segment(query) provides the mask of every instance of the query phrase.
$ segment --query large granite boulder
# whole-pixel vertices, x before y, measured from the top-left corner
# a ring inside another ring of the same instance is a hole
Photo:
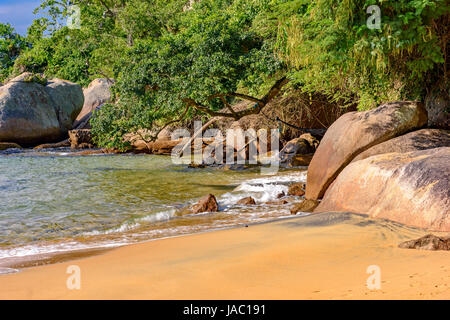
[[[84,104],[81,112],[77,115],[76,119],[73,123],[73,128],[82,129],[90,129],[89,120],[92,115],[92,113],[95,109],[100,107],[111,100],[111,87],[114,83],[113,80],[102,78],[93,80],[88,87],[83,90],[84,98]]]
[[[360,160],[379,154],[396,152],[403,153],[442,147],[450,147],[450,131],[441,129],[421,129],[423,130],[414,131],[404,135],[397,137],[374,146],[355,157],[352,162]]]
[[[46,90],[53,102],[60,129],[65,132],[71,129],[74,120],[79,113],[80,109],[84,102],[84,98],[80,86],[69,81],[58,79],[54,79],[49,81],[45,87]]]
[[[358,161],[353,162],[344,169],[326,192],[315,212],[351,212],[368,214],[373,217],[387,219],[408,225],[436,231],[450,232],[450,147],[442,147],[433,149],[403,153],[390,153],[377,155]]]
[[[359,112],[350,112],[345,114],[330,126],[320,144],[312,160],[308,169],[306,193],[306,199],[318,199],[322,197],[329,186],[343,169],[359,154],[373,146],[415,129],[422,127],[427,123],[427,115],[423,104],[414,102],[394,102],[384,104],[377,108],[369,111]]]
[[[71,82],[57,79],[49,81],[46,85],[27,79],[32,79],[30,75],[24,74],[12,80],[0,88],[0,141],[15,142],[25,146],[48,142],[63,140],[67,136],[67,132],[76,116],[81,109],[84,100],[81,87]]]

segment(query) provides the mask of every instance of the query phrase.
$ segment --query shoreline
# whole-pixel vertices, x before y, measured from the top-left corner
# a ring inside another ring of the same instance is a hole
[[[28,268],[38,267],[76,260],[81,258],[85,258],[93,256],[101,255],[107,252],[124,247],[149,243],[150,242],[185,237],[219,231],[230,230],[259,225],[261,224],[272,223],[284,220],[293,219],[303,216],[309,215],[312,213],[305,213],[304,215],[292,216],[283,216],[275,218],[272,220],[242,224],[231,226],[209,229],[186,234],[173,235],[160,238],[153,238],[141,241],[119,244],[112,246],[108,246],[107,244],[96,246],[94,245],[88,248],[70,249],[63,251],[59,251],[16,257],[4,258],[5,262],[0,265],[0,269],[17,269],[19,273]],[[0,277],[3,275],[0,271]]]
[[[0,299],[7,299],[335,299],[450,299],[450,253],[442,251],[435,252],[401,249],[396,246],[400,241],[424,235],[426,231],[407,227],[394,223],[352,214],[325,213],[299,217],[222,230],[218,230],[124,246],[95,255],[59,263],[23,269],[18,273],[0,275]],[[81,271],[81,290],[70,290],[66,288],[67,268],[71,265],[78,265]],[[379,265],[381,270],[381,290],[370,290],[365,286],[369,275],[366,271],[369,265]]]
[[[117,224],[103,230],[99,224],[99,231],[92,228],[81,232],[75,237],[64,237],[58,238],[28,243],[10,247],[7,246],[0,248],[0,268],[24,268],[38,265],[70,260],[70,256],[88,256],[98,251],[180,235],[194,234],[200,232],[238,227],[242,224],[253,224],[265,219],[278,220],[281,216],[290,217],[289,210],[281,210],[276,206],[270,207],[270,211],[260,206],[267,200],[274,200],[279,188],[287,190],[286,184],[304,180],[305,170],[296,168],[285,169],[283,174],[266,177],[248,170],[243,178],[241,172],[235,174],[223,173],[222,178],[216,185],[203,181],[198,184],[203,190],[194,195],[194,199],[205,193],[214,192],[218,197],[219,201],[223,207],[219,213],[209,214],[196,214],[181,216],[174,216],[171,212],[195,203],[189,196],[176,203],[174,199],[168,200],[163,195],[157,205],[161,208],[127,219],[123,219]],[[242,214],[236,215],[242,209],[234,203],[239,199],[247,196],[260,197],[269,197],[256,206],[246,208],[246,215]],[[143,194],[139,212],[146,212],[148,204],[153,205],[152,200],[148,201],[146,197],[154,197],[153,192],[162,192],[158,189]],[[123,170],[123,166],[101,162],[92,167],[101,172],[104,165],[118,171]],[[149,161],[158,161],[157,165],[165,169],[167,156],[149,156]],[[209,179],[209,172],[202,169],[195,172],[192,179],[198,176],[202,179]],[[136,207],[132,206],[125,206],[117,215],[124,214]],[[179,175],[180,170],[170,168],[172,175]],[[105,200],[101,198],[94,198],[105,207]],[[181,170],[184,175],[191,175],[191,171]],[[77,208],[67,213],[71,214],[81,210]],[[82,168],[89,173],[86,181],[90,175],[90,168]],[[101,188],[97,187],[95,191],[106,192]],[[124,177],[125,182],[129,176],[134,177],[132,173]],[[97,184],[101,184],[105,179],[98,179]],[[55,159],[67,159],[58,155]],[[105,210],[97,210],[100,216]],[[142,160],[147,166],[147,158]],[[66,157],[73,160],[72,154]],[[253,190],[255,185],[261,189]],[[32,155],[36,153],[35,149],[31,151]],[[129,193],[135,191],[132,186]],[[237,187],[244,187],[236,192]],[[256,212],[256,219],[251,215]],[[182,230],[189,227],[193,230]],[[183,196],[183,188],[179,193]],[[141,161],[136,167],[140,168]],[[158,168],[156,171],[165,172]],[[277,212],[272,216],[271,211]],[[233,214],[227,216],[228,211]],[[155,227],[153,222],[159,223]],[[66,227],[63,225],[55,229]],[[161,202],[167,206],[162,207]],[[117,182],[117,189],[120,189]],[[114,157],[111,161],[116,161]]]

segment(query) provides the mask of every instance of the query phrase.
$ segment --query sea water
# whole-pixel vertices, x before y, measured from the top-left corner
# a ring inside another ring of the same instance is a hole
[[[127,244],[272,220],[290,216],[290,205],[266,205],[267,201],[276,200],[279,194],[287,191],[289,183],[306,181],[306,168],[284,171],[272,176],[261,175],[259,168],[238,171],[210,168],[196,169],[181,165],[173,164],[170,157],[149,155],[101,155],[79,156],[65,148],[43,152],[23,151],[0,153],[0,263],[16,259],[60,253],[83,249],[116,247]],[[208,193],[214,194],[219,202],[220,212],[191,215],[179,217],[175,214],[180,208],[191,205]],[[240,199],[251,195],[258,203],[253,206],[240,206],[235,203]]]

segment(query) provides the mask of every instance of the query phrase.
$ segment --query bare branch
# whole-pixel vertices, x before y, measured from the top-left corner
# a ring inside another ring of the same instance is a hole
[[[190,98],[184,98],[183,102],[192,107],[213,117],[222,117],[233,118],[237,121],[243,117],[254,114],[258,114],[269,102],[279,94],[281,90],[289,81],[286,77],[283,77],[275,82],[275,83],[268,92],[262,99],[258,99],[247,95],[235,93],[217,94],[210,96],[208,100],[216,98],[221,98],[223,103],[230,111],[230,113],[220,112],[214,111]],[[231,96],[250,101],[257,103],[253,107],[240,111],[235,111],[228,104],[224,98],[226,96]]]
[[[176,119],[170,121],[166,123],[152,136],[151,136],[149,141],[148,142],[152,142],[156,141],[159,134],[166,128],[170,125],[183,120],[188,112],[191,106],[189,105],[187,105],[184,111],[180,117]],[[147,141],[143,140],[146,142],[147,144]]]

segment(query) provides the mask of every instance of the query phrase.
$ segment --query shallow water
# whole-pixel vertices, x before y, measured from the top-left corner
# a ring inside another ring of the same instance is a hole
[[[259,169],[239,171],[227,171],[213,168],[194,169],[172,163],[170,157],[143,155],[112,155],[74,156],[67,150],[55,150],[50,152],[20,152],[0,155],[0,265],[9,259],[80,249],[116,246],[159,238],[193,233],[245,224],[271,220],[289,215],[289,206],[267,206],[264,202],[276,199],[277,195],[286,190],[289,182],[306,180],[305,170],[283,171],[274,176],[261,175]],[[192,215],[184,217],[175,217],[176,210],[192,203],[209,192],[219,199],[220,213]],[[257,199],[257,206],[247,207],[234,205],[238,199],[250,195]]]

